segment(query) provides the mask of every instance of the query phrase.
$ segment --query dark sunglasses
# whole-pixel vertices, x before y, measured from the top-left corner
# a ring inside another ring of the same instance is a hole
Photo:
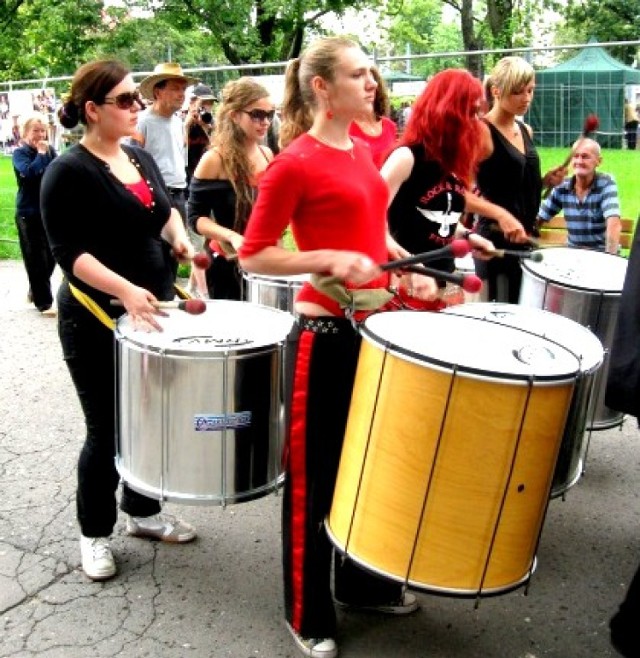
[[[259,109],[254,109],[250,111],[242,111],[250,117],[252,121],[256,122],[273,121],[275,114],[275,110],[266,111]]]
[[[112,98],[106,97],[103,102],[105,104],[115,104],[119,109],[128,110],[136,103],[143,109],[147,106],[145,104],[138,90],[131,92],[126,92],[119,94]]]

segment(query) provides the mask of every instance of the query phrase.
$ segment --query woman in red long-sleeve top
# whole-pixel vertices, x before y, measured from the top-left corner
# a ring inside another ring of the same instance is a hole
[[[238,255],[243,269],[262,274],[289,274],[312,273],[312,281],[304,286],[296,299],[297,327],[297,350],[293,366],[283,514],[283,561],[286,623],[303,655],[330,658],[337,655],[335,602],[395,614],[411,613],[418,607],[414,595],[403,592],[400,585],[362,571],[351,562],[336,560],[333,597],[330,585],[332,549],[323,524],[331,504],[358,355],[359,336],[351,320],[384,305],[390,299],[388,275],[375,264],[406,254],[386,234],[387,187],[376,169],[367,146],[349,136],[349,126],[355,118],[371,110],[376,88],[369,59],[353,41],[338,37],[318,40],[287,70],[281,141],[288,145],[269,166],[261,179],[258,196]],[[299,251],[291,253],[277,246],[278,238],[290,223]],[[344,283],[342,289],[326,287],[326,274]],[[431,286],[425,295],[437,292],[434,281]]]

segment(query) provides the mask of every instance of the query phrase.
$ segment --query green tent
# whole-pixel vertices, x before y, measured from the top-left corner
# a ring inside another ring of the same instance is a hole
[[[595,138],[603,147],[622,148],[624,135],[623,122],[625,95],[625,86],[640,83],[640,71],[630,67],[610,56],[602,47],[594,46],[584,49],[571,59],[559,65],[536,73],[536,92],[526,120],[533,127],[536,144],[543,146],[569,147],[581,133],[585,118],[594,112],[601,122]]]

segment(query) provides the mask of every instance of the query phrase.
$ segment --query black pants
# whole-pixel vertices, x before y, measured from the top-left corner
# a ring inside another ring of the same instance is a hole
[[[299,321],[305,327],[293,340],[297,347],[297,355],[293,366],[288,436],[285,460],[286,475],[283,502],[283,565],[286,619],[302,637],[335,637],[336,619],[330,584],[333,549],[324,526],[324,519],[330,511],[359,351],[360,338],[347,320],[327,317],[306,321],[303,317]],[[335,556],[335,597],[342,602],[361,604],[387,603],[401,599],[402,585],[364,571],[348,559],[344,561]]]
[[[631,150],[635,150],[637,141],[637,133],[639,122],[637,121],[631,121],[624,124],[625,133],[625,139],[627,143],[627,148]]]
[[[71,296],[68,285],[63,283],[58,294],[59,317],[58,326],[64,357],[75,387],[84,414],[86,426],[86,437],[78,460],[77,515],[82,534],[89,537],[105,537],[111,535],[117,519],[116,491],[119,483],[119,477],[115,465],[116,429],[115,396],[115,369],[114,334]],[[160,511],[159,502],[132,491],[124,484],[121,503],[122,510],[134,516],[150,516]]]
[[[55,267],[55,262],[48,241],[40,214],[27,216],[17,215],[15,219],[18,232],[20,246],[34,304],[38,310],[42,311],[52,307],[53,299],[50,280]]]
[[[637,658],[640,654],[640,630],[637,623],[640,618],[640,567],[638,567],[625,597],[618,611],[610,621],[611,642],[620,654],[628,658]]]

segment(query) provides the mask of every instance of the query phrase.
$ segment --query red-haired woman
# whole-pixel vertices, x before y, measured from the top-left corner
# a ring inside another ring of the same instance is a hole
[[[481,128],[478,116],[483,100],[482,84],[468,72],[460,69],[448,69],[435,75],[415,103],[409,121],[397,147],[382,166],[381,173],[388,185],[390,193],[388,220],[391,234],[400,245],[411,252],[417,253],[434,250],[443,247],[466,230],[459,221],[464,212],[479,212],[496,220],[505,233],[524,233],[518,221],[507,211],[473,195],[469,190],[480,156]],[[494,247],[488,240],[471,233],[468,238],[478,254],[491,251]],[[432,279],[413,274],[410,284],[413,290],[432,285]],[[450,272],[454,269],[453,257],[428,263],[432,267]]]

